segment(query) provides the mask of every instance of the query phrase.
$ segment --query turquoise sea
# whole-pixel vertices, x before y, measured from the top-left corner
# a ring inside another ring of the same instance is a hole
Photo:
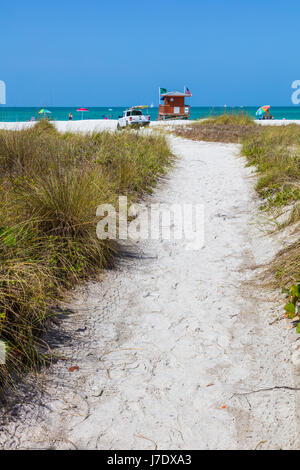
[[[90,107],[88,112],[77,112],[75,107],[46,107],[52,113],[49,115],[50,119],[61,121],[68,120],[68,116],[70,112],[73,114],[73,120],[88,119],[117,119],[122,113],[125,107]],[[14,122],[19,121],[27,121],[34,117],[36,119],[40,118],[38,111],[41,109],[37,107],[8,107],[0,106],[0,121]],[[242,112],[248,112],[251,116],[255,116],[255,112],[259,106],[255,107],[203,107],[191,106],[191,119],[197,119],[224,113],[224,111],[237,113]],[[300,106],[278,107],[274,106],[270,110],[275,119],[300,119]],[[148,108],[148,112],[151,116],[151,120],[155,120],[158,113],[158,107]]]

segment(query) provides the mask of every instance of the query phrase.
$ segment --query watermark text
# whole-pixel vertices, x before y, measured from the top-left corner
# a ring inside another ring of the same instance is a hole
[[[128,206],[127,196],[120,196],[118,209],[111,204],[103,204],[98,206],[96,214],[100,219],[97,225],[97,237],[102,240],[109,239],[130,240],[134,241],[147,240],[170,240],[168,241],[183,240],[185,250],[198,250],[202,248],[204,244],[204,208],[203,204],[190,204],[186,203],[180,204],[152,204],[149,206],[142,204],[133,204]]]
[[[294,80],[291,86],[293,90],[294,88],[295,90],[292,94],[291,99],[292,103],[296,105],[300,104],[300,80]]]
[[[0,104],[4,104],[5,106],[6,102],[6,85],[4,81],[0,80]]]

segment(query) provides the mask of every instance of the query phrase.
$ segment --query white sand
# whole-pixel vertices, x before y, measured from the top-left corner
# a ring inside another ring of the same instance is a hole
[[[52,121],[59,132],[89,132],[109,130],[113,131],[117,129],[118,120],[105,120],[101,119],[97,120],[89,120],[67,121]],[[33,126],[36,123],[28,122],[0,122],[0,129],[13,130],[19,130],[28,128]],[[167,121],[153,121],[150,123],[150,127],[171,127],[175,125],[187,125],[196,121],[178,120],[169,120]],[[300,120],[256,120],[255,122],[261,125],[277,125],[300,124]]]
[[[5,449],[36,448],[72,449],[179,449],[253,449],[257,444],[264,449],[296,449],[299,445],[299,431],[296,420],[297,392],[273,387],[296,387],[296,374],[290,361],[291,343],[297,338],[294,330],[284,328],[284,322],[268,325],[281,312],[282,304],[274,300],[274,293],[265,291],[253,282],[257,273],[249,268],[270,258],[278,247],[277,242],[261,235],[255,224],[258,204],[254,190],[252,172],[238,156],[238,145],[196,142],[170,137],[171,146],[179,158],[174,168],[147,202],[204,202],[206,215],[206,240],[204,248],[193,253],[185,250],[185,242],[149,241],[137,244],[136,249],[140,257],[122,262],[119,269],[104,273],[102,283],[91,282],[79,291],[71,307],[77,312],[63,321],[58,331],[74,336],[70,342],[57,345],[56,352],[68,360],[58,362],[41,378],[46,394],[25,398],[18,417],[8,418],[0,433],[0,446]],[[80,369],[72,373],[67,370],[73,365]]]
[[[117,120],[80,120],[76,121],[51,121],[60,132],[88,132],[108,130],[115,130],[117,127]],[[13,130],[19,130],[28,128],[33,126],[37,123],[33,122],[0,122],[0,129]]]
[[[275,120],[255,120],[256,123],[262,125],[266,125],[266,126],[270,125],[273,126],[277,126],[293,124],[300,124],[300,120],[287,120],[281,119],[283,120],[279,120],[273,119]]]
[[[111,130],[113,131],[117,129],[118,120],[105,120],[101,119],[99,120],[89,120],[67,121],[49,121],[54,124],[58,131],[63,132],[83,132],[83,133],[96,131],[100,132],[106,130]],[[0,122],[0,129],[11,130],[20,130],[32,127],[37,123],[34,122]],[[151,127],[162,126],[182,125],[187,124],[192,121],[182,120],[174,120],[176,121],[169,120],[171,121],[154,121],[150,123]]]

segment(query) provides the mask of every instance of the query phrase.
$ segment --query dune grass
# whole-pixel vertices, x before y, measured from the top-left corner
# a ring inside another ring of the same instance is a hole
[[[19,131],[0,131],[0,185],[1,189],[0,216],[0,340],[5,342],[7,352],[6,365],[0,365],[0,382],[6,382],[16,373],[36,367],[46,359],[40,348],[49,316],[53,315],[51,308],[58,300],[63,299],[65,292],[80,281],[97,274],[102,268],[112,266],[119,246],[112,240],[98,240],[96,236],[96,209],[99,204],[116,202],[119,195],[125,195],[134,202],[143,192],[151,192],[158,177],[163,174],[171,163],[172,156],[164,137],[152,135],[144,136],[133,132],[115,133],[95,133],[91,135],[59,134],[53,125],[46,121],[41,121],[31,129]]]
[[[300,199],[300,129],[298,125],[291,125],[265,128],[260,133],[244,139],[243,143],[242,152],[247,158],[250,165],[256,166],[259,176],[256,188],[261,197],[265,200],[268,207],[283,207],[289,204],[295,204],[295,209],[297,213],[297,203]]]
[[[278,223],[277,228],[282,229],[290,226],[296,235],[300,233],[300,127],[296,125],[263,128],[261,133],[245,138],[242,147],[242,152],[247,158],[250,165],[255,165],[259,175],[256,188],[263,202],[261,208],[272,212],[275,216],[285,214],[282,222]],[[300,283],[300,235],[298,239],[279,252],[269,269],[274,275],[274,282],[277,287]]]
[[[245,136],[254,134],[252,132],[259,132],[260,128],[255,123],[253,119],[246,113],[226,113],[222,115],[194,122],[186,126],[178,126],[176,129],[176,134],[182,137],[194,140],[235,143],[240,143]]]
[[[242,112],[237,113],[231,112],[225,112],[225,113],[218,116],[212,117],[210,117],[204,121],[201,123],[219,125],[225,126],[223,125],[231,125],[246,126],[251,125],[251,126],[255,125],[254,120],[248,113]]]

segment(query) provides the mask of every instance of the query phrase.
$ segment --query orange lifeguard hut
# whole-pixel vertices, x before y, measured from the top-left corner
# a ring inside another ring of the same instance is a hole
[[[191,97],[192,95],[188,88],[185,87],[184,92],[175,91],[167,92],[166,89],[159,88],[159,106],[158,120],[177,119],[189,119],[190,115],[190,106],[185,104],[185,97]],[[163,100],[164,104],[160,104],[160,100]]]

